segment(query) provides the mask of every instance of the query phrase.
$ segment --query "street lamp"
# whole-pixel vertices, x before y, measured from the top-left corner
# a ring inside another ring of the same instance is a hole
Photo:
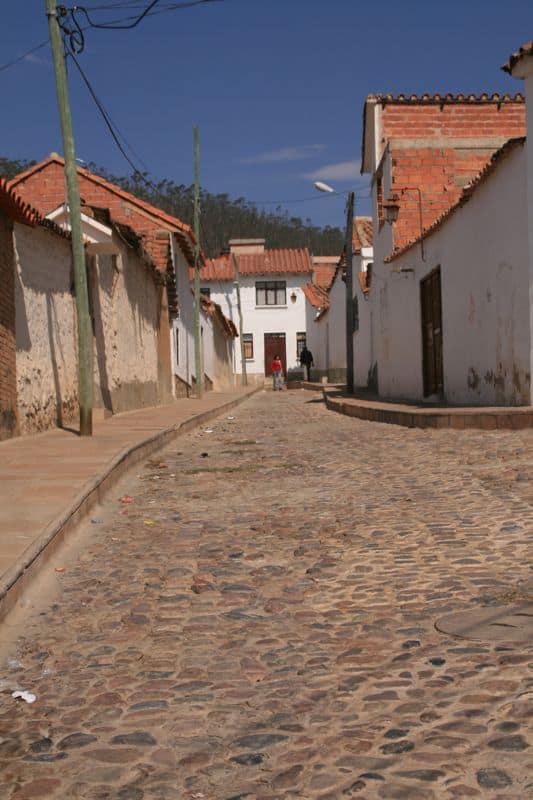
[[[353,336],[354,331],[353,316],[353,260],[352,247],[353,225],[354,206],[355,198],[354,192],[347,192],[345,251],[346,265],[345,281],[346,289],[346,384],[348,393],[352,394],[354,390],[354,359]],[[331,194],[341,194],[327,184],[319,181],[314,183],[315,188],[319,191]]]

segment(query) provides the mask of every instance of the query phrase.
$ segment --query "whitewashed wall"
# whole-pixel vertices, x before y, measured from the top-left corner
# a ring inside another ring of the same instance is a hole
[[[346,306],[345,301],[346,295],[345,286],[340,270],[338,270],[329,293],[330,306],[322,316],[314,322],[316,343],[316,353],[312,349],[315,365],[313,371],[313,376],[319,379],[325,376],[331,382],[340,382],[346,379]]]
[[[247,374],[261,376],[265,373],[264,356],[264,333],[285,333],[286,337],[287,371],[301,372],[297,356],[296,333],[306,332],[306,302],[302,287],[310,280],[310,273],[299,275],[276,274],[241,276],[240,281],[241,304],[243,316],[244,332],[253,334],[254,344],[254,359],[247,361]],[[211,299],[220,305],[224,314],[235,323],[238,329],[239,324],[238,317],[236,291],[231,282],[202,282],[202,286],[209,286],[211,293]],[[286,292],[287,306],[256,307],[255,281],[285,280],[287,285]],[[241,373],[240,358],[236,358],[236,372]],[[297,300],[293,303],[290,297],[294,290]]]
[[[367,387],[371,381],[371,373],[374,362],[374,356],[372,330],[372,310],[370,294],[362,291],[358,277],[359,273],[365,273],[369,263],[373,262],[373,248],[363,248],[361,253],[354,255],[353,264],[354,288],[354,296],[358,299],[359,319],[359,328],[354,334],[354,387]]]
[[[441,269],[444,387],[445,401],[455,404],[517,405],[530,402],[529,379],[531,356],[528,262],[528,246],[525,147],[519,146],[500,162],[487,180],[476,189],[473,197],[424,242],[426,261],[422,260],[420,247],[416,246],[389,264],[375,264],[372,294],[374,298],[375,324],[380,394],[385,397],[421,400],[423,395],[420,289],[420,280],[439,265]],[[399,273],[403,269],[415,270],[411,272]]]
[[[94,368],[95,386],[95,407],[101,406],[115,413],[158,404],[157,336],[158,332],[158,289],[153,271],[132,249],[125,246],[115,233],[113,239],[119,253],[116,257],[100,255],[96,257],[96,280],[92,292],[94,306],[95,336]]]
[[[171,354],[174,373],[184,385],[191,387],[195,372],[194,329],[194,301],[189,278],[189,266],[176,238],[172,236],[172,255],[174,262],[178,295],[179,311],[178,317],[172,320]]]
[[[35,432],[73,419],[77,413],[77,337],[75,303],[71,290],[72,278],[70,242],[40,226],[34,228],[15,223],[14,230],[16,267],[15,288],[17,397],[21,434]]]

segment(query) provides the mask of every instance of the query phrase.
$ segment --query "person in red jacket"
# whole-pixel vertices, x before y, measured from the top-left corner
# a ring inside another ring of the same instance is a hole
[[[282,383],[283,375],[282,371],[283,367],[279,355],[275,355],[272,364],[273,390],[282,390]]]

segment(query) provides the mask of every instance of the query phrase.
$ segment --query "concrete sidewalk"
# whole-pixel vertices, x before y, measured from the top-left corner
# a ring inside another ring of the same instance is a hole
[[[4,616],[20,595],[26,583],[59,547],[69,530],[81,521],[109,488],[132,466],[169,442],[180,433],[201,425],[234,407],[257,391],[257,387],[246,387],[223,393],[208,393],[201,399],[180,399],[169,405],[125,413],[95,424],[93,438],[80,438],[75,430],[56,429],[35,435],[16,438],[0,443],[0,618]]]
[[[406,427],[499,430],[515,430],[533,427],[533,406],[500,406],[496,407],[478,406],[463,407],[428,404],[405,403],[381,400],[365,392],[348,395],[344,386],[309,382],[301,382],[302,388],[322,392],[327,408],[342,414],[369,421],[401,425]]]

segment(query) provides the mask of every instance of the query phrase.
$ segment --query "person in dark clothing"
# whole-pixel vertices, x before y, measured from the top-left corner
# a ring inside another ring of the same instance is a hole
[[[309,350],[305,344],[300,355],[300,364],[305,367],[306,373],[306,380],[310,382],[310,367],[314,364],[313,360],[313,356],[310,350]]]

